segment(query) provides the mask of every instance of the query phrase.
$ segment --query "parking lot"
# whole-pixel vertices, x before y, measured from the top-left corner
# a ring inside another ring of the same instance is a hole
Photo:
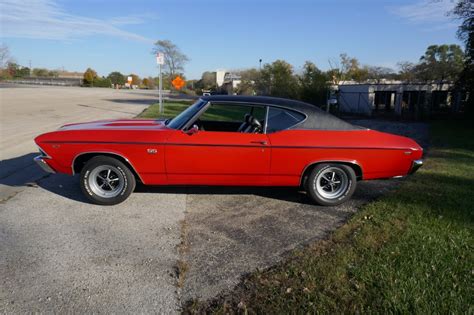
[[[125,203],[108,208],[89,204],[81,194],[77,177],[45,174],[30,161],[36,149],[32,140],[37,134],[54,129],[65,123],[120,117],[133,117],[157,99],[153,92],[100,89],[38,87],[0,88],[2,100],[1,133],[2,157],[0,179],[0,312],[58,312],[62,311],[91,312],[148,312],[177,313],[182,302],[195,298],[210,298],[237,285],[241,276],[258,268],[265,268],[282,260],[291,249],[325,237],[349,218],[359,206],[394,189],[401,180],[362,182],[351,201],[338,207],[319,207],[312,204],[304,194],[293,189],[200,187],[139,187]],[[424,145],[428,129],[422,124],[405,124],[364,120],[357,123],[414,137]]]

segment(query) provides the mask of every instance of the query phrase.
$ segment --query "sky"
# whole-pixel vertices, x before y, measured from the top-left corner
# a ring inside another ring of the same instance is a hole
[[[112,71],[119,71],[125,74],[135,73],[141,76],[156,76],[158,72],[155,58],[152,53],[153,43],[160,39],[168,39],[177,45],[190,59],[185,68],[185,76],[189,79],[201,78],[202,72],[223,69],[231,70],[258,67],[260,58],[263,64],[283,59],[292,64],[298,72],[306,60],[313,61],[322,71],[329,68],[329,60],[336,60],[341,52],[357,58],[363,64],[395,68],[398,61],[417,62],[429,44],[460,44],[455,34],[459,22],[446,14],[454,5],[453,0],[244,0],[237,1],[207,0],[198,1],[184,0],[126,0],[103,1],[99,0],[0,0],[0,42],[8,46],[11,54],[18,63],[25,66],[40,67],[73,71],[85,71],[89,66],[105,77]]]

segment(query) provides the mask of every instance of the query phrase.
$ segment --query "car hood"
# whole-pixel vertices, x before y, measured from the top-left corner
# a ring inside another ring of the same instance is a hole
[[[142,130],[159,129],[166,128],[164,120],[148,119],[118,119],[114,120],[103,120],[81,123],[66,124],[58,129],[62,131],[71,130],[116,130]]]

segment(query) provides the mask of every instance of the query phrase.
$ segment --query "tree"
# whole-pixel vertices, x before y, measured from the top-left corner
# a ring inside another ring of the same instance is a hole
[[[87,68],[87,69],[84,73],[83,77],[83,81],[84,85],[93,86],[93,83],[94,81],[98,76],[96,71],[90,68]]]
[[[59,76],[59,72],[56,70],[50,70],[49,72],[48,70],[47,76],[52,77],[57,77]]]
[[[154,44],[155,46],[153,52],[155,55],[160,52],[164,54],[164,59],[165,63],[164,66],[164,70],[169,76],[170,81],[174,79],[177,74],[184,71],[184,66],[190,59],[183,53],[181,51],[175,44],[168,40],[159,40]]]
[[[390,79],[394,77],[395,77],[395,73],[393,69],[387,67],[377,66],[367,66],[365,68],[367,72],[367,78],[373,80],[377,83],[379,83],[384,79]]]
[[[17,63],[9,61],[6,66],[7,72],[10,78],[18,77],[17,76],[17,72],[19,71],[20,67]]]
[[[49,72],[48,69],[42,68],[34,68],[32,72],[34,76],[39,77],[47,77]]]
[[[211,72],[207,71],[202,74],[201,81],[202,88],[207,90],[214,89],[214,91],[217,87],[216,76],[216,72]]]
[[[132,83],[130,84],[138,86],[141,84],[141,80],[139,76],[135,74],[130,74],[129,76],[133,77],[132,78]]]
[[[241,77],[241,81],[233,92],[239,95],[256,95],[258,91],[257,90],[257,82],[259,82],[261,75],[260,71],[254,68],[253,68],[243,70],[235,72]]]
[[[26,67],[20,67],[17,72],[16,75],[16,76],[20,78],[29,77],[30,75],[30,68]]]
[[[452,44],[453,45],[430,45],[427,49],[425,53],[420,59],[420,63],[417,68],[420,75],[423,79],[437,81],[440,85],[446,81],[456,81],[463,68],[464,62],[464,53],[460,46]]]
[[[126,80],[125,76],[121,73],[117,71],[113,71],[115,72],[111,72],[107,77],[111,82],[112,84],[121,86],[125,84]]]
[[[0,46],[0,69],[4,69],[10,61],[11,62],[12,62],[9,49],[7,45],[3,44],[1,45]]]
[[[462,21],[457,32],[458,38],[464,42],[465,46],[465,60],[463,69],[456,84],[456,90],[466,93],[467,97],[465,104],[466,106],[466,111],[472,118],[474,115],[474,43],[474,5],[472,0],[459,0],[451,14],[455,16]]]
[[[150,77],[146,78],[145,78],[142,80],[142,84],[145,88],[150,89],[154,89],[156,87],[155,84],[154,79]]]
[[[112,86],[112,84],[109,78],[101,77],[95,77],[93,81],[93,85],[94,87],[98,87],[111,88]]]
[[[269,95],[278,97],[295,98],[297,94],[298,81],[297,80],[293,73],[293,67],[285,61],[281,60],[277,60],[271,64],[265,64],[261,72],[261,77],[257,85],[258,89],[265,95]]]
[[[397,63],[397,65],[399,69],[398,75],[400,80],[401,80],[408,83],[415,81],[416,77],[416,73],[415,68],[416,70],[416,66],[414,63],[406,61],[402,61],[402,62]]]
[[[329,90],[328,83],[329,79],[328,75],[317,68],[315,64],[309,61],[306,61],[303,67],[303,71],[299,78],[300,83],[299,98],[304,101],[317,105],[324,105],[326,102]]]
[[[459,0],[451,14],[462,20],[461,24],[458,28],[457,34],[459,39],[465,43],[465,51],[468,63],[472,65],[474,61],[474,3],[470,0]]]
[[[334,85],[338,85],[342,81],[352,80],[360,82],[367,80],[368,76],[368,70],[361,69],[359,61],[356,58],[350,57],[345,53],[340,53],[340,61],[329,60],[330,69],[328,72]]]

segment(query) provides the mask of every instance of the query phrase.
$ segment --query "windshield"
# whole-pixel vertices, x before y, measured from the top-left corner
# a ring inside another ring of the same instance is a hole
[[[171,120],[167,125],[170,128],[176,129],[180,129],[202,108],[207,102],[206,102],[202,100],[198,100],[197,102],[190,106],[185,110]]]

